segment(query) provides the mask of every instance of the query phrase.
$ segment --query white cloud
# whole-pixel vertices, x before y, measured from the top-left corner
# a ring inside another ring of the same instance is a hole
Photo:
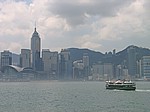
[[[117,40],[124,40],[124,38],[136,38],[136,36],[143,36],[143,32],[145,32],[149,27],[147,23],[149,21],[148,19],[144,20],[145,19],[147,15],[145,13],[146,11],[143,6],[143,2],[135,1],[137,2],[134,2],[130,5],[127,7],[125,7],[118,11],[118,14],[117,12],[116,16],[109,17],[105,17],[100,19],[96,21],[92,24],[93,31],[97,36],[97,40],[105,40],[112,41],[112,42]]]
[[[20,52],[21,50],[22,45],[20,43],[16,43],[12,42],[11,43],[7,42],[7,43],[0,42],[0,49],[7,50],[13,51],[11,52],[18,51],[20,48]]]
[[[146,0],[121,0],[117,1],[111,0],[78,0],[74,1],[66,0],[58,1],[60,0],[28,0],[24,1],[20,0],[8,0],[0,2],[0,41],[0,51],[5,49],[9,49],[15,52],[19,53],[21,48],[30,48],[30,41],[34,28],[35,20],[37,24],[37,29],[42,39],[42,44],[43,48],[47,48],[55,50],[58,50],[65,47],[84,47],[88,48],[102,51],[107,50],[114,48],[118,49],[123,48],[128,45],[133,43],[138,44],[141,38],[146,40],[142,47],[150,47],[150,46],[146,41],[150,41],[149,37],[150,33],[149,31],[150,27],[150,2]]]

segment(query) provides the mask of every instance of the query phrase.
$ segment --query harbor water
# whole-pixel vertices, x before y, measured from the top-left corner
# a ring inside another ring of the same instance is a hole
[[[48,81],[44,82],[38,81],[40,82],[6,82],[8,83],[2,82],[0,84],[0,112],[150,112],[150,82],[136,82],[137,86],[137,87],[136,91],[128,91],[110,90],[106,90],[105,87],[105,82],[95,82],[91,81],[91,82],[86,81],[70,82]]]

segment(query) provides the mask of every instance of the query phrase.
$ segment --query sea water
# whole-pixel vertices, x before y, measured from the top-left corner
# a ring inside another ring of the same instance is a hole
[[[82,82],[82,81],[74,82],[70,82],[48,81],[44,82],[38,81],[40,82],[6,82],[8,83],[2,82],[0,84],[0,112],[150,112],[150,82],[136,82],[137,86],[137,87],[136,91],[128,91],[110,90],[106,90],[105,87],[105,82],[95,82],[91,81],[91,82],[86,81]]]

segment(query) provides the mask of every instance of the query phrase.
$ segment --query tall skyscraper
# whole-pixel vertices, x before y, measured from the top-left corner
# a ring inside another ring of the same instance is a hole
[[[62,49],[60,55],[60,66],[59,64],[60,70],[59,69],[60,74],[59,72],[59,78],[62,79],[72,79],[73,78],[72,73],[72,63],[70,57],[70,52],[66,49]]]
[[[111,63],[104,63],[103,66],[104,66],[103,70],[104,78],[105,76],[109,79],[112,79],[114,75],[113,72],[114,74],[113,69],[114,71],[113,66],[113,64]]]
[[[88,67],[89,65],[89,56],[87,54],[83,56],[83,61],[84,67]]]
[[[143,76],[144,78],[149,80],[150,78],[150,56],[143,56],[142,59],[142,66]]]
[[[5,49],[2,53],[1,51],[1,68],[5,66],[12,65],[12,53],[10,51],[6,50]]]
[[[29,49],[21,49],[20,62],[20,66],[23,67],[31,67],[31,50]]]
[[[77,60],[73,62],[73,79],[76,79],[74,80],[79,79],[84,79],[84,67],[83,60]]]
[[[41,40],[37,31],[36,30],[36,26],[35,29],[31,39],[31,52],[32,58],[31,63],[32,61],[32,66],[33,70],[40,71],[41,69],[42,61],[40,57],[41,45]]]
[[[93,80],[103,80],[104,78],[104,73],[103,75],[104,70],[102,69],[104,69],[104,65],[100,62],[98,63],[96,63],[92,65],[92,72]]]
[[[84,53],[83,57],[84,71],[84,79],[87,79],[90,73],[90,68],[89,64],[90,62],[89,61],[89,57],[87,53]]]
[[[131,77],[135,77],[136,73],[136,51],[134,47],[135,46],[131,46],[128,50],[128,70],[129,74]]]
[[[52,52],[48,49],[43,49],[42,52],[42,58],[44,66],[44,71],[47,75],[49,79],[57,79],[58,77],[58,52]]]

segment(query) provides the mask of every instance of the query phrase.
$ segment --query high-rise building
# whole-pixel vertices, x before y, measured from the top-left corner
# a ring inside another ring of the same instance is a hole
[[[103,80],[104,78],[104,68],[103,64],[99,62],[100,63],[96,63],[92,65],[92,72],[93,80]]]
[[[48,76],[49,79],[57,79],[58,77],[58,52],[52,52],[48,49],[43,49],[42,52],[42,59],[44,67],[44,71]]]
[[[70,57],[70,52],[66,49],[62,49],[60,53],[60,57],[59,72],[59,78],[62,79],[72,79],[73,78],[72,71],[72,63]]]
[[[116,71],[115,70],[116,76],[115,75],[116,79],[124,79],[123,72],[123,66],[121,65],[117,65],[115,69]]]
[[[128,51],[128,70],[129,74],[131,77],[135,77],[136,75],[136,65],[137,67],[136,60],[136,51],[134,47],[132,46],[128,49],[127,53]]]
[[[142,61],[142,69],[143,77],[146,79],[150,79],[150,56],[143,56]]]
[[[84,54],[83,57],[83,63],[85,67],[89,66],[89,58],[88,54]]]
[[[41,71],[42,61],[40,57],[41,45],[41,40],[37,31],[36,32],[36,27],[33,34],[32,33],[31,44],[31,50],[32,60],[31,58],[32,66],[33,70],[40,71]]]
[[[20,66],[25,68],[26,67],[31,67],[31,50],[29,49],[21,49],[20,62]]]
[[[84,78],[87,79],[90,73],[90,68],[89,64],[90,62],[89,61],[89,57],[87,53],[84,53],[83,58],[84,72]]]
[[[103,71],[104,77],[107,77],[108,79],[112,79],[114,76],[113,72],[114,74],[113,64],[111,63],[105,63],[103,65],[104,67]]]
[[[79,79],[83,79],[84,77],[84,65],[82,60],[77,60],[73,62],[73,79],[75,80]]]
[[[12,65],[12,53],[8,50],[3,50],[5,51],[1,52],[1,68],[5,66]]]

